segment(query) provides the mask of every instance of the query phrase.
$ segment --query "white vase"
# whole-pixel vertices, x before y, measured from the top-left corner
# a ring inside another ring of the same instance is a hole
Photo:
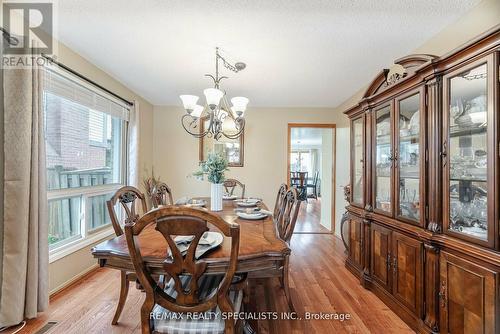
[[[222,211],[223,205],[223,184],[217,184],[211,183],[211,211]]]

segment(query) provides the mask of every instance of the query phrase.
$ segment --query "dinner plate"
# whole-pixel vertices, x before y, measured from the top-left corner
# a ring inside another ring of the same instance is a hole
[[[223,196],[223,200],[234,200],[238,198],[238,196],[234,195],[229,195],[227,196]]]
[[[257,199],[242,199],[244,200],[239,200],[234,202],[239,206],[246,207],[250,207],[255,206],[261,201]]]
[[[195,207],[204,207],[206,205],[206,201],[205,200],[201,200],[191,199],[191,201],[190,199],[186,205],[186,206]]]
[[[198,259],[202,256],[207,252],[219,246],[223,242],[224,238],[221,232],[205,232],[199,242],[194,256]],[[183,256],[186,255],[190,246],[190,242],[184,243],[177,243],[177,240],[181,241],[185,239],[188,240],[190,236],[179,236],[175,238],[177,247]],[[169,250],[169,256],[171,256],[171,252]]]
[[[258,220],[266,218],[268,215],[264,213],[260,212],[252,213],[240,212],[236,212],[236,215],[240,218],[248,220]]]

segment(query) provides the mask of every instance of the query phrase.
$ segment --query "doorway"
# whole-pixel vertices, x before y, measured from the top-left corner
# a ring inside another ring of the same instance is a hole
[[[288,123],[287,180],[289,187],[295,187],[301,195],[302,201],[294,233],[333,234],[335,229],[335,164],[336,158],[335,154],[336,124],[331,124]]]

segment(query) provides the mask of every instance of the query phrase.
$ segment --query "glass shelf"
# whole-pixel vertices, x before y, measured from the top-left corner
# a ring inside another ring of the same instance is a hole
[[[363,204],[363,118],[359,118],[353,121],[353,155],[354,159],[353,168],[353,178],[352,195],[352,199],[354,203]]]
[[[447,116],[449,121],[448,138],[448,152],[449,160],[448,169],[449,181],[448,185],[449,195],[448,230],[470,237],[482,240],[488,240],[488,163],[487,158],[488,146],[487,135],[488,131],[487,116],[487,64],[484,64],[452,77],[448,80],[449,88],[449,108]]]
[[[420,92],[398,101],[398,132],[399,138],[398,157],[398,169],[399,181],[397,185],[398,196],[397,215],[406,219],[416,221],[420,221],[420,101]]]
[[[375,154],[376,158],[375,179],[375,208],[388,213],[392,212],[391,184],[392,170],[392,156],[391,123],[391,109],[389,105],[375,111],[376,118],[375,133],[377,134],[375,137]]]

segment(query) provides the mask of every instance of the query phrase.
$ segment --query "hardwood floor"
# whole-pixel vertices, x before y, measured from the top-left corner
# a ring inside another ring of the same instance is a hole
[[[341,240],[330,234],[299,234],[292,237],[291,274],[292,297],[299,316],[304,317],[304,312],[319,313],[347,313],[351,315],[351,319],[343,321],[335,320],[262,320],[250,323],[261,333],[399,333],[413,333],[404,322],[374,295],[360,286],[356,278],[345,269],[343,262],[345,257]],[[131,286],[130,292],[118,325],[111,325],[119,290],[119,274],[116,270],[100,268],[83,279],[52,298],[49,309],[37,319],[28,321],[27,328],[20,333],[34,333],[50,321],[58,321],[47,333],[140,333],[139,309],[143,299],[143,293]],[[251,312],[265,312],[270,311],[287,312],[288,310],[283,290],[279,286],[278,280],[260,279],[252,282],[251,289],[252,297]]]
[[[310,198],[306,201],[302,202],[295,228],[295,232],[304,233],[330,233],[330,231],[320,224],[321,216],[321,198],[316,199]]]

